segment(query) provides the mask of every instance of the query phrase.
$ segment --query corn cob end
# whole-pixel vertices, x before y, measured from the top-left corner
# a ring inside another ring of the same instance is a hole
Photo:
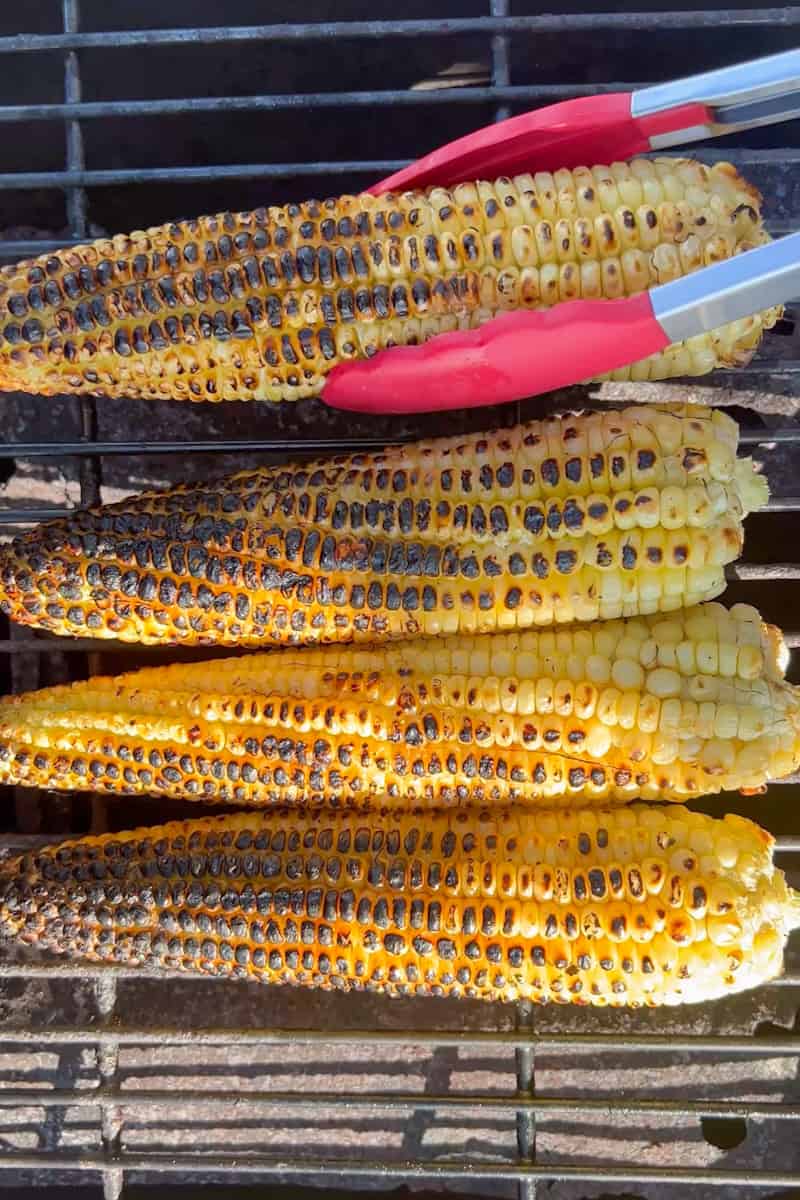
[[[768,481],[765,475],[758,472],[751,457],[744,457],[736,460],[735,469],[735,478],[743,509],[743,515],[748,515],[765,507],[769,499],[770,493]]]
[[[788,891],[789,895],[788,916],[787,923],[789,932],[797,931],[800,927],[800,890],[789,888]]]

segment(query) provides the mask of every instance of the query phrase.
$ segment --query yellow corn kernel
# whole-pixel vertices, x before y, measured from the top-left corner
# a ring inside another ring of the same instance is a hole
[[[444,438],[348,459],[273,467],[137,498],[47,524],[0,549],[0,606],[18,621],[55,632],[135,641],[243,645],[329,641],[380,641],[401,636],[481,633],[662,612],[709,599],[724,588],[724,565],[739,553],[742,516],[766,500],[766,486],[746,458],[726,485],[724,511],[702,530],[686,524],[685,496],[689,478],[709,480],[709,451],[719,443],[735,449],[737,429],[695,407],[640,408],[565,417],[467,438]],[[650,489],[672,514],[670,530],[629,528],[633,473],[671,481]],[[710,616],[707,633],[632,640],[627,674],[639,681],[642,646],[655,642],[660,665],[676,669],[677,642],[718,640],[716,617]],[[578,650],[566,673],[577,680],[577,658],[589,662],[589,678],[601,685],[603,646]],[[731,673],[734,646],[745,671],[756,647],[727,638],[723,673]],[[131,528],[136,528],[137,558],[129,556]],[[62,585],[69,590],[69,603],[53,601]],[[487,667],[469,669],[472,675],[498,674]],[[38,569],[44,552],[48,572]]]
[[[574,298],[612,298],[634,294],[767,241],[755,192],[727,163],[706,168],[691,160],[638,160],[625,164],[536,174],[376,197],[369,193],[240,213],[223,213],[99,240],[2,269],[4,334],[0,346],[0,388],[52,395],[71,392],[186,400],[294,400],[319,394],[332,368],[387,346],[423,340],[458,326],[480,323],[509,308],[553,305]],[[780,311],[774,309],[696,337],[615,373],[614,378],[662,378],[746,362]]]
[[[689,628],[704,621],[735,645],[739,621],[718,606],[678,611],[667,624],[659,616],[612,621],[560,630],[400,641],[382,646],[291,650],[143,670],[115,678],[101,678],[0,700],[0,782],[58,789],[153,794],[218,803],[258,806],[295,803],[368,806],[383,793],[397,806],[603,803],[640,798],[666,800],[762,784],[800,767],[800,691],[770,669],[745,681],[658,667],[646,672],[630,655],[669,623],[673,647],[683,647]],[[717,642],[694,643],[695,655],[711,656]],[[590,646],[603,650],[601,671],[585,652]],[[774,634],[765,626],[761,635],[766,648]]]
[[[239,814],[80,839],[4,863],[0,869],[0,926],[6,939],[89,961],[125,963],[278,984],[301,984],[325,989],[374,991],[638,1007],[702,1001],[756,986],[779,974],[787,936],[800,925],[800,898],[772,862],[772,839],[752,823],[729,817],[719,820],[675,808],[660,814],[636,804],[624,810],[533,814],[514,809],[455,820],[447,813],[410,814],[382,807],[368,814],[310,813]],[[114,845],[116,892],[105,897],[107,917],[101,924],[86,903],[85,873]],[[178,863],[188,848],[194,862],[191,907],[182,904]],[[253,901],[253,882],[260,855],[269,860],[269,888]],[[168,885],[153,892],[148,883],[155,869]],[[291,908],[272,902],[284,889],[294,897]],[[662,857],[661,846],[672,847],[669,864]],[[695,846],[703,845],[702,870]],[[55,904],[62,919],[51,920]]]

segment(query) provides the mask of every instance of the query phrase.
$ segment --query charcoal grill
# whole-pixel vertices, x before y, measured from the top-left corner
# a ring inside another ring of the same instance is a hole
[[[163,1195],[164,1186],[291,1184],[374,1190],[398,1188],[501,1197],[690,1196],[800,1195],[800,945],[792,944],[785,976],[760,992],[685,1011],[614,1013],[429,1001],[306,995],[198,980],[153,978],[145,970],[73,966],[0,946],[0,1187],[71,1184],[81,1193]],[[357,189],[445,139],[540,103],[653,81],[800,44],[800,7],[676,6],[672,11],[599,12],[597,4],[565,4],[552,16],[521,0],[406,0],[399,20],[388,3],[283,3],[263,4],[238,0],[235,26],[219,26],[231,7],[208,0],[108,5],[107,0],[43,0],[0,11],[0,121],[4,148],[0,184],[0,255],[7,261],[91,236],[199,212]],[[485,413],[369,422],[308,403],[272,408],[2,397],[0,534],[66,510],[156,483],[270,461],[519,419],[549,407],[602,402],[596,391],[574,390],[550,399]],[[800,647],[800,565],[796,551],[800,456],[800,338],[792,308],[749,369],[700,382],[730,402],[758,399],[760,412],[739,405],[745,441],[767,466],[775,494],[767,512],[750,518],[745,560],[731,571],[730,599],[754,602]],[[120,828],[192,813],[191,808],[7,790],[0,797],[0,853],[12,853],[64,834]],[[0,671],[5,689],[19,690],[188,654],[38,636],[4,624],[0,631]],[[800,227],[800,125],[796,123],[697,151],[705,160],[728,157],[765,191],[769,229],[777,235]],[[800,789],[795,779],[758,798],[727,797],[706,808],[754,813],[777,835],[780,864],[800,884]],[[682,385],[651,389],[652,398],[674,397]],[[797,653],[789,677],[800,679]]]

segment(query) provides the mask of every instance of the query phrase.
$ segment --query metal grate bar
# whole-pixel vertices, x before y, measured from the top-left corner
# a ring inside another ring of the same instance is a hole
[[[744,429],[740,433],[739,442],[740,446],[753,445],[761,445],[770,443],[783,444],[789,444],[800,443],[800,425],[786,428],[779,428],[772,430],[763,430],[757,431]]]
[[[198,167],[148,168],[0,173],[0,190],[108,186],[165,182],[206,183],[227,179],[249,179],[262,178],[275,179],[343,174],[365,174],[375,178],[395,172],[408,164],[408,159],[365,160],[235,164]]]
[[[623,1039],[617,1034],[551,1034],[525,1030],[491,1031],[366,1030],[332,1031],[317,1029],[235,1028],[176,1029],[171,1027],[131,1028],[120,1025],[109,1027],[99,1024],[85,1026],[43,1027],[15,1026],[0,1032],[0,1046],[4,1035],[15,1044],[68,1045],[170,1045],[193,1046],[222,1045],[351,1045],[355,1042],[395,1046],[410,1045],[475,1047],[534,1047],[544,1051],[578,1049],[599,1052],[613,1048],[617,1052],[651,1055],[667,1051],[678,1053],[796,1056],[800,1053],[800,1035],[741,1036],[737,1035],[676,1035],[628,1036]]]
[[[536,1163],[534,1115],[521,1104],[516,1106],[517,1153],[520,1164]],[[510,82],[510,68],[508,38],[505,34],[494,35],[491,41],[492,71],[492,83],[497,87],[506,87]],[[515,1052],[517,1087],[519,1097],[532,1095],[534,1087],[534,1057],[530,1048],[518,1048]],[[535,1200],[536,1188],[535,1180],[521,1179],[517,1187],[518,1200]],[[491,17],[507,17],[509,10],[508,0],[490,0]],[[500,122],[512,115],[509,105],[500,104],[495,108],[494,121]],[[521,1027],[529,1028],[530,1015],[526,1006],[518,1005],[518,1011]]]
[[[15,105],[0,106],[0,123],[28,121],[146,117],[167,115],[300,110],[314,108],[373,107],[421,107],[434,105],[495,103],[501,114],[507,104],[555,100],[633,90],[642,85],[621,82],[602,84],[548,84],[519,86],[503,85],[421,90],[402,90],[396,89],[301,93],[283,93],[243,96],[172,98],[168,99]],[[500,36],[492,40],[501,43],[506,39]]]
[[[10,508],[0,511],[0,525],[25,525],[45,521],[50,519],[67,517],[78,509],[74,508],[52,506],[47,508],[32,508],[18,509]]]
[[[790,358],[779,360],[771,360],[758,357],[748,363],[732,368],[722,368],[714,372],[715,377],[724,377],[734,380],[743,376],[791,376],[800,372],[800,360]]]
[[[389,1111],[410,1108],[424,1112],[446,1109],[479,1108],[484,1112],[503,1116],[521,1108],[528,1115],[535,1113],[547,1117],[601,1114],[611,1117],[638,1117],[642,1116],[748,1118],[793,1122],[800,1120],[800,1105],[777,1102],[722,1101],[714,1099],[686,1100],[621,1100],[610,1096],[595,1099],[521,1096],[505,1097],[492,1094],[378,1093],[354,1092],[350,1094],[315,1092],[313,1096],[278,1090],[260,1090],[222,1091],[209,1089],[189,1092],[181,1098],[181,1103],[199,1107],[206,1105],[238,1107],[243,1103],[298,1108],[322,1107],[347,1111],[366,1107]],[[85,1090],[20,1088],[0,1092],[0,1108],[25,1106],[91,1108],[103,1104],[119,1105],[132,1111],[176,1103],[173,1089],[121,1089],[117,1087],[102,1086]]]
[[[800,496],[771,496],[766,506],[766,510],[774,512],[793,511],[800,510]]]
[[[107,1160],[118,1158],[121,1147],[122,1118],[113,1097],[117,1089],[117,1074],[119,1062],[119,1045],[115,1040],[97,1048],[97,1067],[100,1084],[98,1090],[102,1095],[100,1102],[100,1120],[102,1144]],[[112,1020],[117,998],[116,980],[111,976],[97,978],[94,987],[98,1010],[106,1021]],[[123,1172],[117,1165],[108,1165],[103,1171],[103,1186],[104,1200],[118,1200],[123,1190]]]
[[[0,190],[109,186],[167,182],[174,183],[210,182],[228,179],[281,179],[285,178],[361,174],[376,178],[393,173],[408,165],[409,159],[357,160],[324,160],[313,162],[244,163],[197,167],[104,169],[0,173]],[[738,166],[765,165],[800,165],[800,149],[760,150],[730,147],[724,151],[703,148],[703,157],[706,162],[730,161]]]
[[[17,259],[24,257],[35,256],[71,246],[80,244],[80,239],[65,236],[54,240],[49,238],[20,240],[12,239],[0,240],[0,255]]]
[[[343,439],[265,439],[165,442],[133,441],[95,442],[90,445],[82,442],[47,443],[21,443],[7,442],[0,445],[0,458],[21,458],[51,456],[80,456],[88,454],[106,455],[200,453],[240,453],[257,452],[275,454],[285,454],[295,452],[322,454],[384,449],[389,438],[375,438]],[[391,438],[395,443],[414,440],[413,435]]]
[[[535,1083],[535,1057],[533,1047],[526,1046],[515,1049],[515,1059],[517,1090],[514,1106],[516,1113],[516,1130],[518,1157],[522,1164],[536,1164],[536,1115],[545,1112],[534,1099]],[[533,1179],[523,1179],[518,1186],[519,1200],[535,1200],[536,1184]]]
[[[396,444],[416,441],[416,434],[398,434],[390,437],[309,439],[303,438],[276,439],[272,438],[202,441],[98,441],[88,445],[84,442],[35,443],[7,442],[0,444],[0,458],[67,457],[97,454],[102,456],[140,454],[145,455],[215,453],[233,454],[246,453],[264,453],[282,455],[300,452],[323,455],[384,449],[390,443]],[[800,443],[800,426],[768,430],[741,430],[739,446]]]
[[[80,1154],[4,1152],[0,1156],[0,1168],[40,1171],[52,1166],[60,1171],[99,1172],[111,1165],[121,1170],[153,1174],[233,1172],[282,1178],[319,1178],[457,1180],[507,1181],[532,1180],[564,1182],[616,1183],[702,1185],[709,1187],[774,1188],[796,1190],[800,1185],[800,1173],[765,1170],[731,1169],[666,1167],[628,1168],[551,1163],[537,1166],[479,1162],[407,1161],[373,1163],[342,1158],[290,1159],[250,1154],[172,1154],[168,1156],[125,1154]]]
[[[752,581],[785,581],[800,580],[800,563],[777,563],[757,564],[736,562],[729,564],[725,567],[725,575],[727,580]]]
[[[327,41],[337,39],[371,39],[513,34],[520,35],[601,30],[620,31],[691,30],[720,27],[719,10],[700,9],[696,11],[626,12],[545,14],[538,16],[502,16],[416,20],[389,20],[268,24],[264,25],[208,27],[37,35],[24,33],[0,38],[0,54],[51,50],[110,49],[134,47],[209,45],[250,41]],[[731,9],[725,13],[725,28],[767,26],[789,29],[800,24],[800,9],[797,5],[767,8]]]
[[[87,199],[83,188],[79,185],[69,189],[67,195],[68,222],[71,236],[77,239],[86,237],[87,222],[86,217]],[[85,163],[81,128],[77,120],[68,120],[66,124],[66,162],[68,173],[81,173],[84,169]],[[81,84],[77,53],[71,51],[65,54],[64,74],[66,103],[71,107],[80,108]],[[78,22],[78,0],[62,0],[62,16],[65,32],[75,32]]]
[[[80,498],[83,508],[100,503],[101,463],[96,452],[81,456],[79,467]],[[67,189],[67,212],[70,235],[77,240],[86,240],[88,227],[87,216],[88,202],[84,187],[80,183]],[[78,119],[68,119],[66,123],[66,166],[69,174],[79,174],[84,171],[85,161],[82,130]],[[78,55],[74,49],[65,53],[65,106],[80,110],[82,88]],[[100,1118],[102,1146],[107,1157],[119,1150],[119,1119],[113,1107],[102,1104]],[[111,1086],[115,1080],[118,1058],[118,1047],[115,1042],[97,1048],[97,1066],[100,1086]],[[116,999],[116,980],[112,977],[97,977],[95,988],[98,1011],[106,1021],[112,1017]],[[96,404],[93,397],[81,397],[79,401],[80,425],[84,441],[90,444],[95,440],[97,432]],[[118,1200],[122,1192],[124,1174],[115,1167],[105,1167],[102,1173],[104,1200]],[[80,0],[62,0],[62,22],[65,35],[77,34],[80,22]],[[98,650],[94,649],[87,654],[89,670],[94,674],[100,669]]]
[[[499,33],[492,37],[491,45],[492,59],[492,83],[496,89],[508,89],[510,82],[510,67],[508,37],[506,33]],[[509,0],[490,0],[490,10],[492,18],[506,18],[509,14]],[[496,108],[494,118],[496,122],[503,121],[511,115],[509,105],[500,103]]]

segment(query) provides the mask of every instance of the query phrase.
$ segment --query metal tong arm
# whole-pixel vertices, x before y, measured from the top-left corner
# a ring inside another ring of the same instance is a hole
[[[800,296],[800,231],[650,290],[650,296],[654,315],[672,342],[678,342]]]
[[[654,149],[778,122],[800,116],[800,48],[653,86],[632,93],[631,115],[636,118],[649,116],[691,104],[701,104],[709,107],[709,123],[659,135],[651,140]]]

